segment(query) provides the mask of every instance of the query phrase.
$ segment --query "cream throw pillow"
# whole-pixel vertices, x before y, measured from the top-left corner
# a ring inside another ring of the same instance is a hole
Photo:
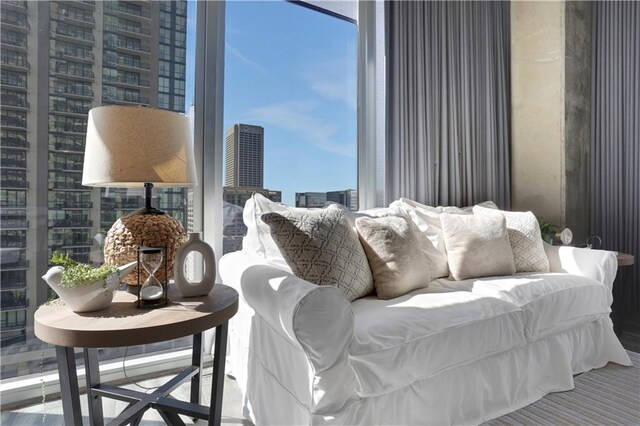
[[[419,230],[427,236],[432,244],[433,248],[429,253],[432,279],[449,276],[449,271],[446,248],[442,228],[440,217],[441,213],[464,214],[472,215],[472,207],[459,208],[457,207],[436,207],[428,206],[407,198],[400,198],[390,204],[390,207],[396,207],[402,210],[418,226]],[[492,201],[488,201],[479,204],[479,205],[497,209],[497,207]]]
[[[498,211],[483,211],[473,215],[461,215],[444,213],[440,216],[447,252],[448,262],[453,280],[463,280],[476,277],[510,275],[515,273],[513,256],[506,227],[506,220],[504,215]]]
[[[420,234],[411,221],[399,216],[377,217],[379,218],[360,217],[356,219],[355,225],[370,266],[373,277],[375,290],[379,299],[391,299],[402,295],[414,289],[427,287],[430,280],[428,268],[429,260],[423,248],[424,243],[429,243],[428,241],[420,242],[419,238],[427,239]]]
[[[545,252],[538,221],[533,212],[517,212],[501,211],[504,215],[506,219],[506,226],[513,255],[516,272],[549,272],[549,261]],[[475,206],[473,212],[486,212],[487,209],[480,206]]]
[[[300,278],[319,285],[329,285],[335,287],[350,301],[370,294],[373,290],[373,279],[366,256],[355,231],[341,209],[300,209],[266,213],[260,217],[270,228],[272,237],[293,273]]]

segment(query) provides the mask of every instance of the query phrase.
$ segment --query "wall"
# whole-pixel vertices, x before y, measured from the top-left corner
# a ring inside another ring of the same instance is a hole
[[[533,2],[511,2],[512,108],[512,210],[530,210],[556,224],[570,227],[574,232],[576,242],[583,242],[588,232],[588,184],[590,113],[590,5],[586,2],[566,2],[561,1]]]

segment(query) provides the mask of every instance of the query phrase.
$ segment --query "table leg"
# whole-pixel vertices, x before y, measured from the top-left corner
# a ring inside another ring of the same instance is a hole
[[[197,367],[200,371],[191,379],[191,383],[190,402],[192,403],[199,404],[200,402],[201,380],[202,376],[202,333],[198,333],[193,336],[192,361],[192,366]]]
[[[225,372],[228,321],[216,327],[214,354],[213,368],[212,387],[210,409],[209,425],[221,425],[222,400]]]
[[[80,404],[79,391],[74,350],[70,347],[56,346],[56,354],[59,371],[60,390],[63,408],[64,421],[65,425],[82,426],[82,417]]]
[[[100,384],[99,362],[96,348],[84,348],[84,356],[86,376],[86,385],[90,424],[93,426],[102,426],[104,423],[102,403],[101,397],[93,392],[92,388]]]

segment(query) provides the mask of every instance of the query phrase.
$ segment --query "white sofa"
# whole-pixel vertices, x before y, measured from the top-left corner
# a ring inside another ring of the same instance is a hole
[[[612,252],[553,246],[544,246],[551,265],[551,273],[522,273],[506,277],[490,277],[456,282],[445,279],[434,280],[427,288],[416,290],[395,299],[381,301],[372,295],[349,303],[335,288],[311,284],[276,266],[247,249],[223,256],[219,268],[224,283],[237,289],[240,294],[240,309],[230,323],[227,371],[236,378],[244,396],[244,415],[257,424],[368,424],[477,424],[526,406],[549,393],[573,389],[573,375],[613,362],[624,365],[632,364],[613,331],[609,317],[617,260]]]

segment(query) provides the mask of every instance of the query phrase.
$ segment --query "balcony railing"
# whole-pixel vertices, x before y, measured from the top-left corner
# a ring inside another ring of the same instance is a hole
[[[27,162],[26,158],[0,158],[0,166],[7,168],[26,169],[27,165]]]
[[[146,62],[127,60],[126,58],[120,57],[118,59],[118,65],[139,69],[148,70],[150,69],[150,63]]]
[[[113,104],[120,103],[137,104],[135,105],[142,104],[149,104],[149,97],[145,97],[141,96],[136,98],[128,98],[120,96],[115,97],[111,96],[103,96],[103,102]]]
[[[67,227],[76,228],[90,228],[94,225],[92,220],[67,219],[55,219],[48,221],[48,226],[53,228],[54,227],[63,228]]]
[[[4,138],[0,138],[0,146],[8,148],[23,148],[28,149],[30,145],[26,140],[17,138],[7,137],[2,137]]]
[[[49,247],[53,249],[58,248],[86,247],[91,247],[93,243],[92,240],[89,240],[72,238],[56,239],[55,238],[50,240]]]
[[[30,108],[30,105],[25,96],[21,96],[16,94],[5,94],[0,94],[0,104],[7,107]]]
[[[71,199],[67,201],[56,201],[52,203],[49,203],[49,208],[64,210],[67,209],[88,209],[93,208],[93,202],[90,201],[86,202],[81,202]]]
[[[54,143],[53,144],[53,150],[59,151],[76,152],[84,152],[84,144],[68,143],[60,142],[56,142]]]
[[[93,71],[82,71],[80,72],[67,69],[67,70],[56,69],[54,73],[65,75],[82,78],[89,79],[94,79],[95,77]]]
[[[26,297],[24,298],[20,298],[1,300],[0,303],[0,307],[2,311],[7,311],[11,310],[24,309],[29,306],[29,301]]]
[[[0,219],[0,224],[2,227],[2,229],[27,229],[29,225],[29,221],[25,219]]]
[[[90,106],[77,106],[67,102],[54,102],[52,110],[56,112],[60,112],[80,114],[86,115],[92,107]]]
[[[84,187],[81,184],[81,182],[60,182],[50,181],[49,184],[49,189],[65,189],[90,190],[90,188]]]
[[[0,34],[0,43],[11,46],[18,47],[23,49],[27,49],[27,38],[26,34],[10,31],[3,28]]]
[[[117,12],[131,16],[142,17],[147,19],[151,19],[151,15],[148,11],[140,9],[136,9],[128,8],[122,5],[118,4],[118,8],[108,3],[105,3],[105,9],[111,12]],[[109,4],[109,6],[106,5]]]
[[[55,34],[66,37],[72,38],[72,39],[84,42],[89,42],[91,43],[95,41],[95,36],[91,33],[81,32],[69,31],[65,29],[58,27],[55,32]]]
[[[0,321],[0,329],[3,331],[19,330],[20,329],[26,328],[26,318],[25,320],[19,321]]]
[[[141,45],[137,45],[126,43],[119,41],[120,42],[107,41],[104,46],[116,49],[124,49],[131,50],[137,52],[142,52],[147,53],[151,52],[151,48],[149,46]]]
[[[0,290],[16,290],[23,289],[27,287],[27,284],[25,279],[9,279],[3,278],[0,286]]]
[[[62,13],[55,14],[51,14],[54,19],[65,20],[69,20],[78,23],[78,22],[90,24],[95,24],[95,18],[91,15],[83,15],[81,14],[77,15],[73,15]]]
[[[24,69],[29,70],[30,66],[29,62],[23,57],[18,58],[16,57],[9,57],[9,55],[2,55],[0,60],[0,64],[7,66]]]
[[[68,95],[75,96],[89,97],[93,98],[94,94],[93,90],[89,89],[83,89],[77,90],[73,85],[69,85],[64,87],[65,90],[61,90],[57,87],[54,88],[54,94]]]
[[[16,28],[22,30],[26,30],[27,32],[31,28],[25,16],[23,20],[19,21],[12,20],[9,16],[5,17],[5,14],[3,14],[1,19],[0,20],[0,24],[3,26],[8,26],[12,28]]]
[[[64,50],[59,50],[55,52],[55,56],[59,58],[70,57],[68,58],[80,59],[84,60],[91,61],[95,60],[95,55],[91,52],[81,51],[76,51],[74,52],[70,51]]]
[[[1,4],[4,6],[4,5],[8,5],[17,8],[21,9],[26,10],[27,6],[27,1],[25,0],[3,0]]]
[[[118,33],[123,32],[127,32],[138,35],[144,35],[148,36],[152,33],[149,29],[145,28],[134,28],[123,25],[105,25],[104,27],[105,31],[108,31]]]
[[[124,77],[120,75],[116,77],[116,76],[107,75],[103,77],[103,81],[106,82],[118,84],[124,84],[132,86],[141,87],[150,87],[150,81],[145,79],[133,79]]]
[[[0,120],[2,126],[20,128],[26,129],[27,124],[27,120],[22,118],[6,116],[2,116]]]

